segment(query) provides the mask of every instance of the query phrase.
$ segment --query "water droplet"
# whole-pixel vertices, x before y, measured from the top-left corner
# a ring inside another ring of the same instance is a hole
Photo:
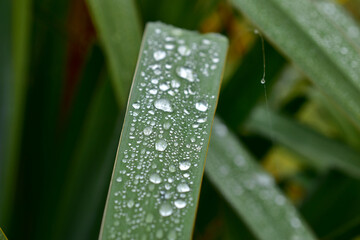
[[[133,103],[132,105],[134,109],[139,109],[140,108],[140,104],[138,103]]]
[[[155,174],[151,174],[149,179],[152,183],[157,184],[161,183],[162,179],[161,178],[158,174],[154,173]]]
[[[176,240],[176,232],[173,230],[169,232],[168,237],[167,235],[168,240]]]
[[[175,166],[174,165],[170,165],[169,168],[170,173],[171,172],[175,172],[176,170]]]
[[[184,171],[188,170],[191,166],[191,163],[188,161],[183,161],[179,163],[179,166],[180,170]]]
[[[190,191],[190,187],[185,183],[182,183],[177,186],[177,191],[181,193],[188,192]]]
[[[266,82],[266,81],[263,77],[260,82],[262,83],[260,84],[265,84]]]
[[[202,100],[198,102],[195,104],[196,109],[200,111],[205,112],[208,108],[208,103],[204,100]]]
[[[209,45],[211,43],[210,40],[206,39],[203,39],[202,43],[203,41],[203,44]]]
[[[164,203],[160,206],[159,211],[160,215],[164,217],[170,216],[173,212],[172,206],[168,203]]]
[[[205,117],[206,118],[201,118],[197,119],[198,124],[199,123],[203,123],[206,122],[207,118]]]
[[[120,177],[119,177],[115,180],[118,182],[122,182],[122,178]]]
[[[156,141],[155,145],[155,149],[159,151],[164,151],[166,149],[167,145],[168,145],[166,141],[162,139],[161,139],[157,141]]]
[[[132,208],[134,205],[134,201],[133,200],[129,200],[127,203],[127,207]]]
[[[166,52],[161,50],[154,52],[153,56],[156,61],[159,61],[165,58],[166,56]]]
[[[169,122],[165,122],[163,125],[164,129],[166,130],[170,129],[171,125],[171,123]]]
[[[185,207],[186,206],[186,202],[184,200],[178,199],[179,200],[175,200],[174,204],[176,208],[181,209]]]
[[[170,100],[164,99],[160,99],[155,101],[154,105],[156,108],[166,112],[172,112],[173,110],[169,101]]]
[[[175,48],[175,45],[171,44],[165,44],[165,49],[170,50],[171,50]]]
[[[178,76],[191,82],[193,82],[195,79],[193,72],[191,69],[183,67],[178,67],[176,70],[176,74],[177,72]]]
[[[174,88],[179,88],[180,86],[180,82],[174,79],[171,81],[171,87]]]
[[[151,223],[152,222],[154,217],[153,216],[150,212],[146,217],[145,221],[148,223]]]
[[[149,93],[154,95],[158,93],[156,92],[159,90],[155,89],[151,89],[150,88]]]
[[[170,86],[164,83],[163,83],[161,84],[160,84],[159,88],[161,89],[159,90],[166,91],[170,88]]]
[[[144,135],[149,136],[152,132],[152,127],[145,127],[143,131]]]
[[[188,47],[184,45],[178,47],[178,52],[183,56],[189,56],[191,53],[191,49]]]
[[[156,233],[156,237],[159,239],[163,238],[163,232],[160,228]]]

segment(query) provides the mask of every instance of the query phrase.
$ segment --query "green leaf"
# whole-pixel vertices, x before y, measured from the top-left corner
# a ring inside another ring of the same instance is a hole
[[[233,4],[252,20],[279,49],[297,65],[301,68],[308,77],[317,85],[320,90],[324,92],[335,102],[334,106],[340,108],[353,122],[359,129],[360,125],[360,95],[360,61],[359,48],[355,45],[331,21],[318,10],[312,1],[308,0],[299,1],[277,0],[232,0]],[[346,30],[351,27],[347,26]]]
[[[135,68],[137,54],[139,50],[141,35],[140,21],[133,1],[125,0],[88,0],[88,4],[96,27],[103,45],[104,50],[108,60],[109,69],[112,76],[113,84],[118,102],[120,106],[125,106],[130,87],[131,81]]]
[[[290,120],[262,107],[255,109],[246,126],[251,130],[261,134],[285,146],[299,155],[308,159],[310,164],[322,168],[335,167],[355,177],[360,177],[360,157],[359,153],[350,148],[346,145],[340,142],[338,142],[319,134],[308,128],[300,124]],[[269,118],[271,121],[271,127],[269,124]]]
[[[0,240],[8,240],[1,228],[0,229]]]
[[[301,219],[296,210],[281,192],[277,188],[272,178],[259,167],[255,161],[244,148],[229,131],[228,129],[219,119],[215,118],[213,132],[210,143],[206,168],[206,174],[224,197],[252,231],[257,238],[270,240],[277,239],[316,239],[308,229],[306,225]]]
[[[177,238],[190,239],[191,237],[211,127],[214,114],[227,47],[226,39],[216,34],[199,35],[198,33],[183,30],[159,23],[149,23],[147,27],[144,37],[127,109],[104,215],[100,239],[109,239],[113,237],[139,239],[146,237],[151,239],[157,238]]]

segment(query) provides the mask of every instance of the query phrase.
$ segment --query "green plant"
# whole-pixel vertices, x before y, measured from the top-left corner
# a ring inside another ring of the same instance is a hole
[[[20,2],[3,1],[0,5],[1,30],[0,83],[0,225],[10,239],[97,239],[155,239],[265,239],[354,239],[359,236],[360,140],[360,81],[360,29],[357,22],[359,5],[356,1],[348,1],[344,7],[335,2],[308,0],[235,0],[231,1],[177,0],[167,1],[139,0],[37,1]],[[226,52],[228,56],[208,152],[206,148],[209,140]],[[225,39],[216,34],[200,34],[180,29],[176,27],[205,32],[220,32],[229,38],[229,51]],[[140,49],[142,26],[152,20],[166,23],[149,23]],[[105,206],[103,232],[99,232]]]

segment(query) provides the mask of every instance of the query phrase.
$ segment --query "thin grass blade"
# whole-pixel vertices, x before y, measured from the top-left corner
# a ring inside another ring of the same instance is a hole
[[[191,237],[210,134],[227,47],[227,39],[217,34],[201,35],[195,32],[183,30],[159,23],[149,23],[145,32],[126,114],[104,215],[100,239],[110,239],[116,237],[124,239],[141,239],[145,237],[152,239],[190,239]]]
[[[334,167],[351,175],[358,178],[360,177],[360,154],[356,151],[341,143],[321,135],[306,127],[279,115],[271,111],[267,111],[263,106],[254,111],[246,125],[250,130],[259,133],[285,146],[299,155],[308,159],[309,163],[322,169]],[[270,128],[268,120],[270,117],[272,124]]]
[[[305,240],[316,239],[298,214],[295,208],[277,188],[272,177],[269,176],[255,161],[230,132],[228,128],[217,118],[215,118],[213,132],[210,143],[206,168],[206,174],[221,193],[252,231],[255,236],[259,239],[265,240],[282,239],[300,239]]]

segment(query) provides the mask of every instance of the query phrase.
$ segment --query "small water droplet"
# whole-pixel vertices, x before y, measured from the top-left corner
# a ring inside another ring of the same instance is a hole
[[[171,172],[175,172],[176,170],[175,166],[174,165],[170,165],[169,168],[170,173]]]
[[[260,82],[262,83],[260,84],[265,84],[266,82],[266,81],[263,77]]]
[[[191,163],[188,161],[183,161],[179,163],[179,166],[180,170],[184,171],[188,170],[191,166]]]
[[[149,92],[151,94],[156,95],[158,91],[157,89],[150,89]]]
[[[162,179],[161,178],[158,174],[154,173],[155,174],[151,174],[149,179],[152,183],[157,184],[161,183]]]
[[[146,217],[145,221],[148,223],[151,223],[152,222],[154,217],[153,216],[150,212]]]
[[[173,212],[172,206],[168,203],[164,203],[160,206],[159,211],[160,215],[164,217],[170,216]]]
[[[164,129],[166,130],[170,129],[171,125],[171,123],[169,122],[165,122],[163,125]]]
[[[122,182],[122,178],[120,177],[119,177],[115,180],[118,182]]]
[[[206,118],[201,118],[197,119],[198,124],[199,123],[203,123],[206,122],[207,118],[205,117]]]
[[[208,103],[204,100],[202,100],[198,102],[195,104],[196,109],[200,111],[205,112],[208,108]]]
[[[187,46],[183,45],[178,47],[178,52],[183,56],[189,56],[191,53],[191,49]]]
[[[180,86],[180,82],[175,79],[174,78],[171,82],[171,87],[174,88],[179,88]]]
[[[166,91],[170,88],[170,86],[164,83],[163,83],[161,84],[160,84],[159,88],[161,89],[159,90]]]
[[[134,205],[134,201],[133,200],[129,200],[127,203],[127,207],[132,208]]]
[[[155,51],[153,55],[154,59],[157,61],[159,61],[165,58],[166,56],[166,52],[161,50],[157,50],[159,51]]]
[[[171,44],[165,44],[165,49],[170,50],[171,50],[175,48],[175,45]]]
[[[176,208],[181,209],[185,207],[186,206],[186,202],[184,200],[178,199],[179,200],[175,200],[174,204]]]
[[[177,72],[178,76],[191,82],[193,82],[195,79],[193,72],[191,69],[183,67],[178,67],[176,70],[176,74]]]
[[[155,101],[154,105],[156,108],[166,112],[172,112],[173,110],[169,101],[170,100],[164,99],[159,99]]]
[[[139,109],[140,108],[140,104],[138,103],[133,103],[132,105],[134,109]]]
[[[162,139],[158,140],[157,140],[155,144],[155,149],[158,151],[164,151],[166,149],[167,145],[168,145],[166,141]]]
[[[168,240],[176,240],[176,232],[173,230],[169,232],[168,237],[167,235]]]
[[[152,132],[152,127],[145,127],[143,131],[144,135],[149,136]]]
[[[190,187],[185,183],[182,183],[177,186],[177,191],[181,193],[188,192],[190,191]]]

